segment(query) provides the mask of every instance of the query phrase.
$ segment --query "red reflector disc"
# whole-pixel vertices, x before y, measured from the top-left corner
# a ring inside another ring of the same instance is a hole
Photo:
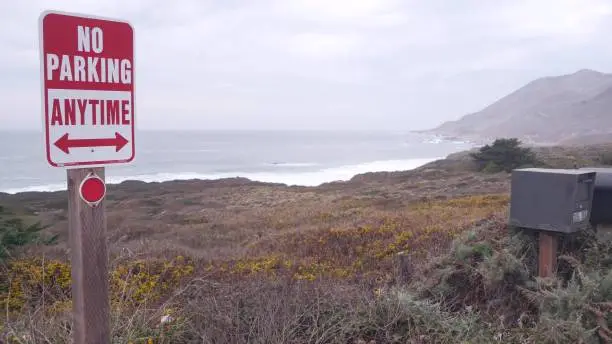
[[[91,176],[84,180],[81,185],[80,189],[80,193],[83,200],[90,203],[98,203],[104,198],[105,194],[105,185],[103,181],[99,177],[95,176]]]

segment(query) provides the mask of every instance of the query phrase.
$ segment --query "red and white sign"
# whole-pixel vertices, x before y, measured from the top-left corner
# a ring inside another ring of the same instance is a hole
[[[39,24],[40,36],[42,95],[42,104],[47,162],[53,166],[71,168],[83,166],[102,166],[110,164],[127,163],[133,160],[135,155],[134,80],[134,30],[128,22],[60,12],[48,11],[41,14]]]

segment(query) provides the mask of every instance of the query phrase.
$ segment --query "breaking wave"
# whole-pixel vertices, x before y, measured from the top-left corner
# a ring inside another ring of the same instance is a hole
[[[136,180],[146,182],[160,182],[176,180],[187,180],[191,179],[214,180],[226,178],[243,177],[254,181],[276,183],[299,186],[317,186],[324,183],[338,181],[345,181],[351,179],[354,175],[370,172],[385,172],[410,170],[444,157],[428,158],[401,160],[388,160],[326,168],[312,171],[284,171],[262,172],[239,172],[217,173],[200,173],[194,172],[142,174],[127,176],[107,176],[107,183],[116,184],[129,180]],[[11,194],[37,191],[48,192],[66,190],[66,183],[54,183],[43,185],[37,185],[20,188],[13,188],[0,191]],[[278,163],[283,167],[291,166],[296,167],[309,167],[316,166],[316,164],[304,164]]]

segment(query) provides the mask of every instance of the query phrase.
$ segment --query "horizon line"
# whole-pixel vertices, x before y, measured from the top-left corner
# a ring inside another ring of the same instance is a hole
[[[146,129],[138,129],[139,132],[186,132],[184,131],[199,132],[205,131],[212,132],[221,132],[225,131],[242,132],[294,132],[325,131],[364,132],[405,132],[419,134],[424,131],[428,131],[430,129],[371,129],[365,128],[361,129],[339,128],[327,128],[309,129],[305,128],[269,129],[265,129],[261,128],[257,129],[250,129],[238,128],[234,129],[230,128],[209,128],[211,129],[200,128],[196,129],[192,128],[177,129],[179,128],[164,129],[156,128],[154,129],[148,128]],[[43,130],[39,129],[20,128],[18,129],[6,129],[0,128],[0,132],[32,132],[43,133]]]

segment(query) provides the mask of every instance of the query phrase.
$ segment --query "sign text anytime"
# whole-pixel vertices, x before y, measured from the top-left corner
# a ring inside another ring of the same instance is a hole
[[[101,165],[131,161],[134,155],[133,56],[133,30],[127,23],[51,13],[44,16],[42,22],[43,76],[46,135],[48,161],[55,166]]]

